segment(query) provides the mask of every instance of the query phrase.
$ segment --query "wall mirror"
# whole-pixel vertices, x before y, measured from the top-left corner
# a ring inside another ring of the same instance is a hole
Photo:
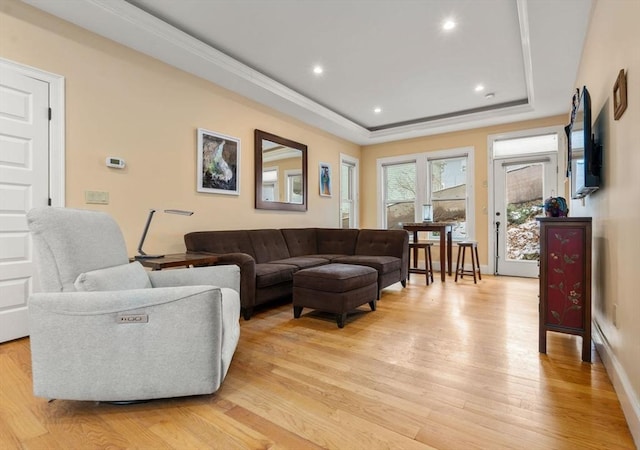
[[[292,211],[307,211],[307,146],[273,134],[255,129],[255,209],[285,210]]]

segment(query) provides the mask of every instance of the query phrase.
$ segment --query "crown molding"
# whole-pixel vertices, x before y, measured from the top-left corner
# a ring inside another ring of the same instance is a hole
[[[484,126],[531,118],[524,115],[533,111],[533,80],[527,11],[527,0],[518,0],[518,11],[524,60],[527,95],[526,104],[470,113],[464,112],[454,113],[442,118],[426,118],[410,124],[400,124],[383,129],[370,130],[295,91],[123,0],[21,0],[26,3],[128,47],[136,50],[292,117],[303,122],[360,145],[367,145]]]

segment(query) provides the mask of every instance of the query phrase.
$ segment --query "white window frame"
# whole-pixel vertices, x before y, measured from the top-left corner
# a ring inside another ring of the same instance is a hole
[[[428,171],[428,160],[467,157],[466,202],[466,239],[475,239],[475,217],[476,213],[475,190],[475,147],[461,147],[413,154],[382,158],[376,159],[377,173],[377,203],[378,207],[377,216],[377,226],[383,229],[387,228],[385,209],[384,166],[405,163],[416,162],[416,183],[415,222],[422,222],[422,205],[428,203],[427,185],[430,175]]]
[[[347,164],[353,166],[353,175],[350,188],[352,193],[352,209],[353,219],[352,228],[359,228],[359,209],[360,205],[359,190],[359,159],[340,153],[340,176],[334,178],[338,179],[342,182],[341,176],[342,166],[343,164]],[[342,225],[341,209],[342,205],[342,190],[344,187],[340,184],[340,197],[338,207],[338,221],[340,228]]]
[[[276,172],[276,180],[272,181],[263,182],[263,189],[266,187],[273,187],[274,199],[273,201],[278,201],[279,197],[279,168],[280,167],[276,166],[263,167],[263,172]],[[264,181],[264,175],[263,178]]]
[[[290,169],[284,171],[285,182],[286,194],[286,202],[291,203],[295,203],[292,198],[294,194],[293,189],[292,177],[302,177],[302,169]]]

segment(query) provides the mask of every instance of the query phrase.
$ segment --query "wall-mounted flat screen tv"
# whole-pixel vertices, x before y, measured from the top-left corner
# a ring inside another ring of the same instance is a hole
[[[591,102],[590,95],[586,87],[574,95],[571,118],[571,122],[568,128],[570,173],[571,181],[571,198],[580,199],[599,189],[601,182],[600,172],[601,168],[601,146],[596,141],[592,132],[592,125]]]

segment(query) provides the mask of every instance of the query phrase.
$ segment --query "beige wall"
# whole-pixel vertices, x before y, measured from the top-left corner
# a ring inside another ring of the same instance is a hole
[[[190,217],[156,214],[145,248],[148,252],[178,252],[184,249],[182,235],[191,230],[297,226],[339,226],[339,196],[334,194],[331,199],[319,197],[318,162],[328,162],[338,174],[340,152],[359,158],[361,147],[308,126],[205,81],[56,18],[15,0],[0,0],[0,57],[64,76],[66,83],[66,206],[104,210],[113,215],[122,227],[131,255],[136,247],[149,209],[177,208],[193,210],[197,213]],[[309,191],[307,213],[254,210],[253,134],[255,127],[308,145]],[[239,138],[241,142],[240,196],[196,193],[196,131],[198,127]],[[85,205],[84,190],[109,191],[110,205]],[[119,156],[126,160],[127,168],[123,170],[108,169],[104,163],[105,156]]]
[[[572,201],[570,205],[572,215],[592,216],[594,229],[593,312],[595,320],[613,354],[607,366],[610,375],[616,384],[616,390],[621,394],[625,389],[628,400],[626,412],[637,444],[640,444],[640,308],[638,256],[640,252],[640,133],[640,29],[637,24],[640,17],[640,1],[599,0],[594,8],[579,70],[576,85],[586,85],[591,95],[593,121],[604,107],[609,120],[609,137],[604,150],[604,185],[600,190],[587,197],[584,202]],[[620,69],[627,71],[628,96],[628,108],[618,122],[613,119],[612,89]],[[630,402],[635,409],[635,420],[630,419]]]
[[[377,186],[376,173],[377,162],[379,158],[465,147],[473,147],[475,164],[474,172],[475,182],[475,238],[478,242],[480,263],[485,266],[488,262],[488,248],[489,230],[487,210],[489,209],[488,176],[488,135],[553,126],[564,126],[568,120],[568,114],[548,118],[444,134],[363,147],[361,162],[361,180],[362,186]],[[377,195],[376,191],[369,189],[361,194],[361,222],[364,227],[376,227],[378,214]],[[433,252],[434,260],[438,260],[438,252]],[[566,104],[570,105],[570,98]]]

